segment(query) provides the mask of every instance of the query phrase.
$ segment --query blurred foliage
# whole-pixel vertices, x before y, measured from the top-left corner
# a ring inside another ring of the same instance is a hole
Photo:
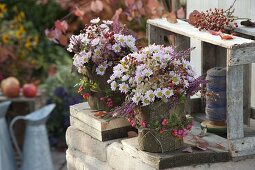
[[[129,29],[133,30],[133,34],[140,40],[141,46],[147,46],[147,41],[145,33],[146,31],[146,23],[147,19],[159,18],[172,12],[179,18],[185,18],[185,14],[186,0],[56,0],[62,8],[71,12],[60,20],[67,21],[68,25],[68,33],[65,32],[64,35],[68,37],[72,34],[77,33],[77,31],[81,29],[81,25],[88,24],[91,19],[98,17],[105,20],[117,20],[126,25]],[[51,30],[46,30],[49,31],[48,38],[65,46],[67,44],[62,44],[60,40],[63,36],[59,34],[59,30],[55,27],[51,27]],[[40,0],[46,3],[47,3],[47,0]]]
[[[45,37],[44,30],[53,22],[58,18],[60,18],[67,14],[54,0],[50,1],[46,4],[40,4],[34,0],[6,0],[1,2],[0,3],[0,52],[0,80],[9,76],[16,76],[22,83],[29,82],[35,82],[39,83],[47,77],[47,71],[50,63],[59,63],[66,64],[66,58],[70,58],[67,52],[62,47],[54,45]]]
[[[40,88],[45,89],[48,97],[48,103],[56,103],[56,107],[50,117],[47,124],[48,132],[50,137],[50,141],[52,145],[56,145],[60,141],[64,141],[65,131],[66,129],[69,125],[69,106],[72,105],[82,102],[82,97],[74,91],[77,91],[74,87],[74,83],[78,81],[80,76],[75,73],[71,73],[71,71],[70,67],[64,66],[62,65],[58,65],[56,74],[49,76],[45,83],[40,86]],[[69,66],[71,65],[71,60],[69,60]]]

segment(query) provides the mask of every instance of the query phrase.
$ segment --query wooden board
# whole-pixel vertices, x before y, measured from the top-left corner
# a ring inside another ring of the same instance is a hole
[[[178,23],[173,24],[168,22],[165,18],[161,18],[163,19],[157,19],[149,20],[146,22],[150,25],[156,26],[156,27],[165,29],[166,30],[192,38],[195,38],[202,41],[206,42],[223,47],[227,48],[231,48],[234,46],[241,46],[247,43],[250,43],[255,42],[255,41],[239,37],[235,36],[234,35],[234,39],[230,40],[223,40],[218,36],[211,35],[211,34],[205,31],[199,31],[199,30],[188,23],[184,21],[180,20],[178,20]]]
[[[237,66],[227,67],[227,121],[228,139],[236,139],[244,137],[243,124],[243,67],[244,66],[241,65]]]
[[[246,138],[231,140],[229,141],[229,145],[231,149],[231,155],[232,157],[243,156],[255,154],[255,137],[244,137]]]

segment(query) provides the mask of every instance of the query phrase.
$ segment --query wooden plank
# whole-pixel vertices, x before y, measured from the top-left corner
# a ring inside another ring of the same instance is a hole
[[[202,41],[206,42],[223,47],[227,48],[231,48],[233,46],[240,46],[240,48],[243,44],[248,43],[255,42],[255,41],[239,37],[235,36],[232,40],[225,41],[227,40],[223,40],[218,36],[216,36],[212,35],[206,31],[200,31],[196,28],[186,22],[181,20],[176,20],[179,22],[177,23],[170,23],[165,19],[167,18],[161,18],[163,19],[159,19],[147,20],[147,23],[154,26],[179,34],[184,35],[191,38],[195,38]]]
[[[202,74],[206,74],[207,70],[212,69],[210,68],[216,67],[216,56],[217,54],[215,53],[217,46],[211,44],[206,42],[202,42],[202,64],[203,62],[202,70]]]
[[[147,32],[146,32],[148,40],[148,44],[152,44],[156,43],[154,44],[165,45],[169,45],[168,38],[166,37],[172,33],[168,31],[157,27],[153,25],[147,24]]]
[[[195,49],[191,51],[190,57],[190,61],[191,63],[194,67],[198,77],[202,75],[202,42],[199,40],[193,39],[195,38],[190,38],[190,43],[191,47],[195,47]]]
[[[235,66],[227,67],[227,118],[228,139],[236,139],[244,137],[243,124],[243,66],[241,65],[237,65],[239,66]],[[228,58],[229,56],[229,51],[228,49]]]
[[[228,60],[228,65],[230,66],[234,65],[238,65],[254,63],[255,61],[255,52],[254,54],[255,48],[255,43],[251,43],[249,44],[245,44],[242,48],[236,47],[233,46],[233,47],[230,52],[231,54],[231,56]]]
[[[255,119],[255,107],[251,107],[251,118],[254,119]]]
[[[216,50],[215,48],[216,60],[216,66],[219,67],[226,67],[226,63],[227,59],[226,60],[227,56],[226,58],[227,54],[227,49],[222,47],[217,46]]]
[[[178,34],[176,34],[175,37],[175,41],[174,45],[175,45],[177,51],[181,50],[185,50],[190,48],[190,39],[189,37]]]
[[[255,154],[255,137],[244,137],[246,138],[231,140],[229,140],[229,146],[231,150],[231,156],[234,157],[250,155]]]

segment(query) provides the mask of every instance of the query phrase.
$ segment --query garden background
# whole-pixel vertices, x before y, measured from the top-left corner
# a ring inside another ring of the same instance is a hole
[[[72,71],[72,57],[66,50],[68,39],[71,35],[76,33],[93,18],[99,17],[103,19],[109,19],[117,20],[126,25],[139,40],[139,46],[142,47],[147,44],[146,35],[146,20],[150,18],[157,18],[167,14],[172,10],[178,18],[185,18],[186,0],[180,0],[175,1],[167,0],[73,0],[11,0],[13,1],[3,0],[0,4],[0,82],[4,79],[11,76],[16,77],[20,82],[21,86],[27,83],[34,83],[46,97],[46,103],[56,103],[57,107],[51,115],[47,124],[50,143],[52,147],[65,147],[65,131],[69,124],[69,106],[85,100],[77,93],[78,89],[74,87],[76,82],[80,79],[79,75]],[[13,112],[9,114],[10,119],[17,115],[17,110],[22,109],[25,115],[29,111],[22,106],[18,106]]]

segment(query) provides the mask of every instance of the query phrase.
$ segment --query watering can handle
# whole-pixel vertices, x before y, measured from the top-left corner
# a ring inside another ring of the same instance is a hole
[[[22,155],[20,147],[18,146],[17,139],[16,139],[13,127],[15,123],[19,120],[25,119],[24,118],[24,116],[16,116],[11,122],[9,128],[10,134],[14,145],[17,152],[22,159]]]

